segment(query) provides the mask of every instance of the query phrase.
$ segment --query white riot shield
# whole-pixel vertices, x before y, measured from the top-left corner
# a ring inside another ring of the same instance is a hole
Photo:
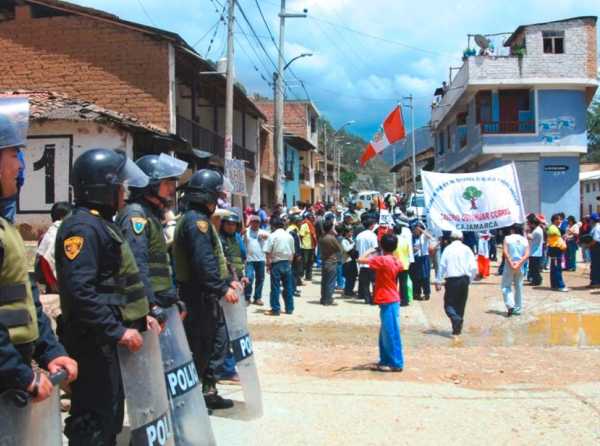
[[[253,350],[251,338],[247,326],[247,317],[245,300],[242,293],[238,292],[239,301],[235,304],[231,304],[221,299],[221,303],[224,313],[231,346],[236,360],[236,365],[243,391],[246,406],[247,414],[250,419],[260,418],[263,414],[262,393],[256,365],[253,354]]]
[[[31,402],[28,395],[23,392],[8,391],[0,395],[0,446],[37,446],[41,445],[62,446],[62,427],[60,411],[59,389],[56,385],[50,397],[43,401],[38,403]]]
[[[177,306],[174,305],[167,310],[167,318],[164,330],[159,336],[165,379],[170,406],[175,442],[176,446],[212,446],[216,444],[202,391],[201,382],[196,369],[184,330]]]
[[[122,346],[118,346],[118,353],[126,401],[127,413],[131,429],[131,446],[173,446],[174,442],[161,358],[158,336],[152,330],[142,333],[144,343],[141,350],[134,353]]]

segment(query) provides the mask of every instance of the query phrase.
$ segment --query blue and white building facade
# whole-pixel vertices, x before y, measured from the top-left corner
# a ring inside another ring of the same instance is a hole
[[[517,168],[526,212],[540,212],[546,215],[561,211],[568,215],[580,216],[579,157],[587,152],[586,111],[597,89],[598,80],[596,17],[579,17],[552,22],[521,26],[505,40],[506,55],[472,55],[464,57],[462,66],[450,83],[440,101],[432,107],[432,126],[436,160],[436,170],[444,172],[471,172],[485,170],[514,162]]]

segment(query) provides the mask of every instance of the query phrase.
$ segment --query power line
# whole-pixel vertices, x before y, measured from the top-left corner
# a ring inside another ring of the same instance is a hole
[[[208,58],[209,55],[218,32],[220,28],[219,24],[221,23],[225,24],[225,6],[221,4],[222,8],[220,14],[219,21],[217,22],[217,26],[215,27],[214,32],[209,43],[209,45],[207,51],[204,58]],[[217,7],[214,2],[218,0],[211,0],[211,1],[215,7],[216,8],[218,8]],[[215,9],[217,13],[219,13],[219,9]]]
[[[221,19],[219,19],[216,23],[207,30],[195,43],[190,46],[193,48],[194,48],[200,44],[210,33],[216,27],[221,23]]]
[[[144,14],[150,22],[154,27],[157,27],[156,23],[154,21],[144,6],[142,2],[142,0],[137,0],[138,3],[142,10]]]
[[[418,51],[431,54],[442,55],[447,53],[440,52],[432,50],[426,49],[421,48],[400,42],[379,36],[372,35],[365,32],[348,27],[348,26],[311,16],[307,18],[317,21],[325,23],[337,28],[344,29],[353,33],[391,44]]]

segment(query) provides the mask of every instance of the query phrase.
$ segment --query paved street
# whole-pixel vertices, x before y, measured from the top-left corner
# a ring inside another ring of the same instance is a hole
[[[471,287],[464,337],[458,344],[450,339],[449,325],[442,309],[442,293],[434,293],[430,302],[416,302],[402,311],[403,338],[405,345],[406,367],[402,374],[382,374],[365,370],[365,365],[377,359],[378,310],[354,300],[337,299],[337,307],[318,306],[319,287],[316,283],[305,286],[294,316],[266,317],[258,307],[250,307],[250,317],[264,393],[265,415],[260,421],[236,421],[234,412],[211,418],[219,444],[231,445],[327,445],[438,444],[598,444],[600,437],[600,292],[577,289],[587,283],[582,273],[566,273],[566,279],[573,292],[556,294],[544,287],[526,289],[526,310],[523,316],[511,319],[504,318],[498,277],[492,277]],[[223,392],[235,399],[242,400],[241,389],[231,386]]]

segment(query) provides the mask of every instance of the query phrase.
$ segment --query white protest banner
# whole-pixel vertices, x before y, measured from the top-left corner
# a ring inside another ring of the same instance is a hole
[[[486,171],[467,173],[453,174],[422,171],[423,188],[425,201],[425,212],[431,225],[436,226],[442,230],[481,231],[505,227],[524,222],[525,218],[521,192],[516,169],[513,163],[502,167]]]
[[[380,212],[379,225],[383,225],[391,227],[395,226],[395,221],[394,223],[393,215],[386,209],[381,209]]]
[[[245,162],[242,160],[233,159],[229,160],[225,160],[225,174],[232,184],[233,188],[233,195],[247,195],[246,188],[245,166]]]

